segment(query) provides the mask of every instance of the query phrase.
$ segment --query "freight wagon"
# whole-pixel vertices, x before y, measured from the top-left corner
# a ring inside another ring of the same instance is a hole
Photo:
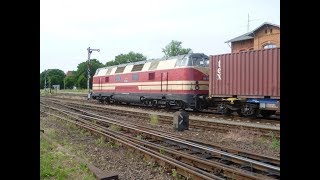
[[[270,49],[265,49],[217,55],[211,55],[209,58],[209,90],[208,101],[212,106],[216,107],[218,112],[222,114],[229,114],[236,111],[239,115],[248,116],[254,116],[260,113],[262,116],[266,117],[275,114],[277,110],[280,113],[280,48],[272,48]]]

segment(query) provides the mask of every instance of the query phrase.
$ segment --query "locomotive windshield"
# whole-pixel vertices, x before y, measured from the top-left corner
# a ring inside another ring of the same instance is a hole
[[[189,62],[191,63],[191,66],[206,67],[208,67],[209,66],[208,61],[209,63],[208,58],[202,57],[191,57]]]
[[[204,55],[200,55],[202,54],[198,55],[192,55],[188,57],[185,57],[181,59],[178,59],[176,63],[176,67],[187,66],[205,67],[207,67],[209,66],[209,60],[208,56]]]

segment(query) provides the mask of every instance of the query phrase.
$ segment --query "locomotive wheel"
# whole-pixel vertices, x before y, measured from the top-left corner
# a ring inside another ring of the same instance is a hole
[[[231,110],[228,108],[226,103],[219,103],[217,107],[217,112],[224,115],[228,115],[231,114]]]
[[[110,99],[111,98],[107,97],[105,99],[105,104],[110,104]]]
[[[276,112],[277,111],[265,110],[261,110],[260,113],[263,117],[264,118],[266,118],[270,117],[270,116],[275,114]]]
[[[104,104],[104,100],[105,101],[103,97],[99,96],[98,101],[99,103]]]
[[[201,111],[207,107],[206,103],[202,100],[200,98],[196,103],[196,105],[194,110],[199,111]]]
[[[157,100],[153,100],[152,103],[153,108],[154,107],[158,107],[158,103]]]
[[[243,116],[250,117],[256,117],[257,113],[257,109],[255,105],[249,104],[244,104],[241,109],[241,113]]]
[[[182,101],[176,101],[175,103],[177,106],[178,107],[182,109],[185,109],[186,107],[185,103]]]
[[[182,100],[181,102],[181,106],[180,107],[181,109],[185,109],[187,106],[186,105]]]
[[[168,101],[166,101],[165,109],[168,110],[172,109],[171,108],[170,102]]]

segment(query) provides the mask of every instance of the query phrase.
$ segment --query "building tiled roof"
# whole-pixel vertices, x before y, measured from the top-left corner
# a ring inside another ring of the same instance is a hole
[[[70,76],[75,72],[73,71],[67,71],[66,74],[66,76]]]
[[[227,41],[225,43],[240,41],[249,39],[253,39],[254,37],[254,33],[261,28],[266,25],[273,26],[280,28],[280,26],[278,25],[266,22],[264,23],[252,31],[244,34],[242,35]]]

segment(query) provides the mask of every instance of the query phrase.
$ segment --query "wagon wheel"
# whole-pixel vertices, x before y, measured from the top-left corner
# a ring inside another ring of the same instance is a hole
[[[244,115],[241,113],[241,109],[239,109],[236,111],[239,117],[242,117]]]
[[[267,118],[270,117],[270,116],[275,114],[277,112],[273,110],[274,111],[270,110],[261,110],[260,113],[263,117],[263,118]]]
[[[217,107],[217,112],[224,115],[228,115],[231,114],[231,110],[228,108],[226,103],[219,103]]]
[[[257,109],[255,105],[251,104],[244,104],[241,109],[241,113],[243,116],[250,117],[256,117],[257,115]]]

